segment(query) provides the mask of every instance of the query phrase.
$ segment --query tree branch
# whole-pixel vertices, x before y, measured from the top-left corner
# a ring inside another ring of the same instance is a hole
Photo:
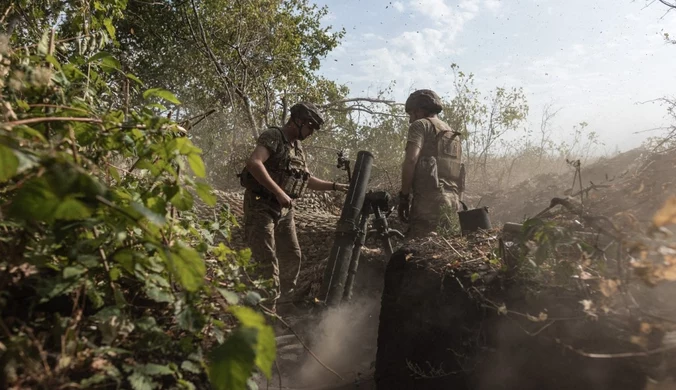
[[[345,103],[365,102],[372,103],[377,103],[386,104],[392,106],[403,105],[403,103],[398,103],[392,100],[386,100],[374,98],[346,98],[348,99],[343,99],[328,103],[323,105],[320,105],[317,107],[327,109],[333,106]]]
[[[230,86],[234,87],[235,92],[240,98],[244,104],[247,114],[248,119],[252,127],[252,135],[257,138],[259,134],[257,125],[253,115],[251,104],[251,100],[237,84],[229,77],[211,48],[208,42],[205,31],[194,0],[191,0],[192,9],[198,24],[200,33],[201,43],[206,51],[209,58],[215,67],[218,73]]]
[[[670,3],[665,0],[659,0],[660,2],[661,3],[673,9],[676,9],[676,3],[672,4]]]

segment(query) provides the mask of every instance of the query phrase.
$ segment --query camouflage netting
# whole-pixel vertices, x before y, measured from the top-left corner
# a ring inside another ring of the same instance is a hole
[[[295,202],[295,217],[298,239],[301,247],[303,263],[298,277],[297,286],[291,299],[295,301],[308,300],[313,300],[318,293],[322,280],[325,266],[332,248],[336,226],[344,200],[344,195],[339,193],[310,191],[305,197]],[[242,249],[246,247],[241,226],[243,214],[243,192],[228,192],[216,191],[218,201],[216,206],[212,208],[202,204],[198,205],[199,213],[203,216],[208,216],[214,213],[219,207],[228,207],[240,226],[233,227],[229,245],[234,249]],[[369,248],[372,244],[367,242],[366,246],[362,248],[362,255],[360,259],[361,268],[367,267],[370,262],[376,262],[375,267],[381,269],[384,258],[378,248]],[[389,221],[395,225],[399,223],[395,221]]]

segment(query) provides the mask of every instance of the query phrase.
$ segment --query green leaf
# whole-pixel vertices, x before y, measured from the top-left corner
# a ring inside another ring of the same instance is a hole
[[[202,370],[200,366],[196,363],[189,360],[186,360],[182,362],[181,367],[182,370],[195,374],[200,374]]]
[[[81,202],[71,197],[66,197],[61,203],[54,212],[54,218],[64,220],[78,220],[88,218],[91,214],[91,210]]]
[[[133,390],[152,390],[156,387],[156,383],[152,381],[151,378],[136,371],[128,378],[128,379],[131,386]]]
[[[478,273],[473,273],[471,276],[471,282],[473,283],[481,277]]]
[[[103,295],[102,295],[100,290],[93,288],[87,288],[86,293],[86,294],[90,301],[93,309],[99,309],[104,306],[105,303]]]
[[[121,265],[123,269],[125,269],[128,273],[133,274],[134,272],[134,266],[135,262],[134,257],[134,252],[130,249],[126,248],[121,250],[114,254],[113,259],[116,262]]]
[[[117,184],[121,183],[121,177],[120,177],[118,169],[112,166],[110,166],[109,165],[108,170],[109,173],[116,182]]]
[[[109,276],[112,281],[117,281],[121,275],[122,274],[120,269],[116,267],[112,268],[111,268],[109,272]]]
[[[199,197],[209,206],[215,206],[217,202],[217,198],[215,194],[214,196],[213,189],[208,184],[204,183],[196,183],[196,191]]]
[[[185,289],[191,292],[197,291],[202,286],[206,272],[206,267],[204,261],[198,252],[191,248],[177,245],[168,251],[167,261],[170,269],[174,275]]]
[[[174,297],[168,289],[164,289],[152,284],[148,284],[145,289],[147,296],[154,301],[162,303],[170,303],[175,301]]]
[[[257,340],[258,330],[254,328],[237,328],[227,339],[224,344],[214,349],[211,358],[211,364],[209,368],[209,378],[212,385],[216,390],[245,390],[247,381],[253,371],[256,354],[255,347]]]
[[[182,386],[183,389],[188,390],[196,390],[196,388],[194,384],[193,383],[183,379],[179,379],[178,378],[177,383]]]
[[[137,202],[131,202],[131,206],[133,210],[139,213],[149,221],[159,227],[163,226],[167,222],[164,216],[154,212],[143,205]]]
[[[150,363],[143,366],[140,366],[135,369],[140,372],[146,375],[151,376],[173,375],[175,373],[168,366]]]
[[[235,306],[230,309],[231,311],[244,327],[257,329],[257,339],[255,347],[256,356],[255,361],[256,366],[269,378],[272,376],[272,365],[275,359],[276,351],[276,344],[273,328],[266,324],[265,319],[263,315],[249,308],[240,306]]]
[[[49,30],[45,30],[39,42],[37,47],[38,53],[45,55],[49,52],[49,48],[50,34]]]
[[[187,159],[190,166],[195,175],[201,178],[204,178],[206,174],[205,167],[204,163],[200,155],[195,153],[193,153],[188,155]]]
[[[115,33],[115,27],[114,27],[112,19],[108,18],[105,18],[103,22],[104,25],[111,39],[114,41],[116,40]]]
[[[146,203],[149,209],[154,212],[160,215],[162,215],[166,214],[166,201],[163,199],[159,197],[151,197],[146,200]]]
[[[13,201],[12,206],[8,211],[9,214],[20,220],[27,220],[53,222],[54,217],[54,212],[60,204],[60,200],[56,196],[49,187],[44,177],[31,180],[22,187],[16,194]]]
[[[46,55],[45,60],[54,66],[57,70],[61,71],[61,66],[58,60],[52,55],[48,55],[50,54]]]
[[[74,278],[86,272],[86,268],[79,266],[74,266],[70,267],[65,267],[63,270],[63,278],[65,279],[69,279]]]
[[[175,138],[170,141],[167,146],[170,152],[174,150],[178,152],[179,154],[184,155],[188,155],[196,153],[202,153],[201,149],[195,146],[189,139],[184,137]]]
[[[121,66],[120,62],[113,56],[109,52],[102,51],[89,58],[88,62],[93,62],[101,59],[101,66],[106,67],[112,68],[116,70],[120,70]]]
[[[160,88],[153,88],[146,90],[143,94],[143,98],[146,99],[149,97],[154,96],[172,103],[177,104],[181,104],[174,94],[167,90]]]
[[[191,193],[185,189],[181,187],[177,193],[169,201],[178,209],[182,211],[186,211],[192,209],[194,201],[193,197]]]
[[[177,309],[175,313],[175,317],[180,328],[188,331],[193,333],[197,332],[204,327],[205,322],[205,318],[195,305],[186,304],[183,306],[176,305]]]
[[[15,175],[19,166],[19,160],[15,154],[14,154],[13,150],[1,144],[0,145],[0,184],[8,180]]]
[[[231,305],[235,305],[239,303],[239,298],[237,294],[231,291],[227,290],[223,288],[217,288],[217,290],[226,301],[227,303]]]
[[[147,105],[146,106],[146,107],[151,108],[155,108],[161,111],[166,111],[168,110],[167,107],[161,104],[157,103],[152,103]]]
[[[126,76],[128,78],[134,81],[140,85],[143,86],[144,84],[138,77],[131,73],[127,73]]]

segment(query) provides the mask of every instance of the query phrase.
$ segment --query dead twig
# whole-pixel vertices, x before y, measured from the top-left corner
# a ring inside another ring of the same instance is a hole
[[[640,352],[609,353],[592,353],[577,349],[570,345],[562,343],[560,339],[556,338],[555,341],[563,347],[583,356],[592,358],[601,359],[629,358],[642,357],[646,357],[674,350],[676,349],[676,345],[666,346],[668,347],[662,347],[651,350]]]
[[[100,119],[93,118],[71,117],[38,117],[36,118],[28,118],[10,122],[6,122],[1,125],[3,126],[11,128],[16,126],[25,125],[36,123],[49,122],[67,121],[78,122],[82,122],[102,124],[104,122]]]
[[[463,258],[463,254],[462,256],[452,245],[449,240],[444,237],[442,237],[442,238],[451,249],[461,258]]]

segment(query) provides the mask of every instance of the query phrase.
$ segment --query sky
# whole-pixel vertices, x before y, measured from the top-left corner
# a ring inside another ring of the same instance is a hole
[[[457,63],[463,72],[475,74],[476,85],[483,93],[498,87],[523,87],[530,107],[529,126],[539,128],[543,107],[548,104],[560,110],[551,125],[558,137],[566,138],[574,125],[585,120],[589,129],[597,132],[607,152],[628,150],[638,146],[647,136],[660,134],[653,132],[637,132],[669,124],[665,107],[648,101],[667,96],[676,96],[676,46],[665,44],[664,32],[676,37],[676,10],[667,13],[667,8],[655,0],[375,0],[320,0],[315,3],[330,9],[322,24],[336,29],[345,28],[346,34],[340,44],[322,63],[321,74],[350,88],[352,98],[369,96],[395,82],[393,93],[396,100],[402,102],[414,89],[431,88],[447,99],[454,96],[452,63]]]

